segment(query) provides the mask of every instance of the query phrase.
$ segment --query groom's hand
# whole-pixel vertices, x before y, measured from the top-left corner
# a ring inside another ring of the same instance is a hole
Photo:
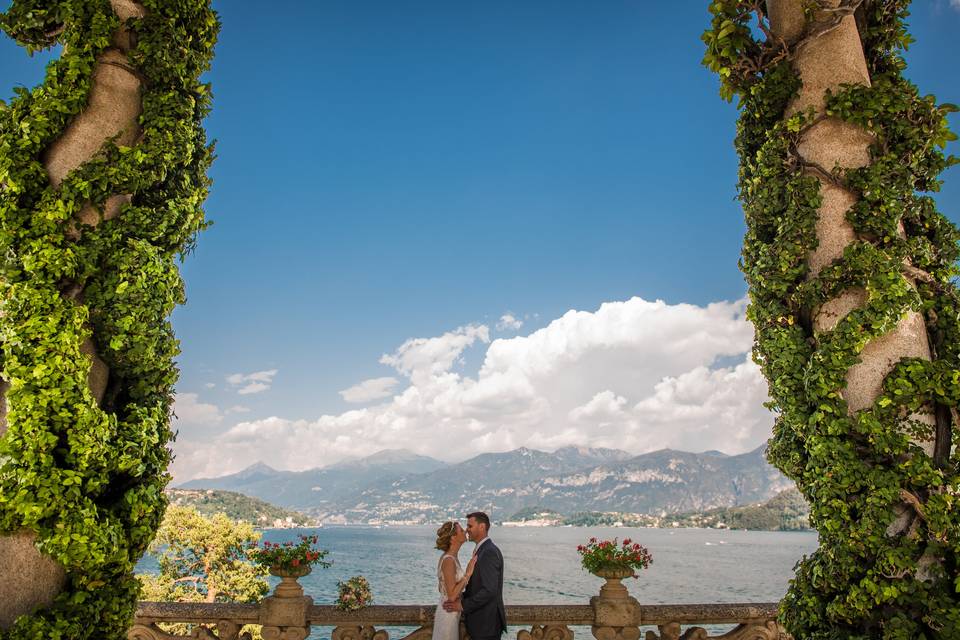
[[[443,604],[444,610],[448,612],[462,612],[462,603],[458,598],[457,600],[445,600]]]

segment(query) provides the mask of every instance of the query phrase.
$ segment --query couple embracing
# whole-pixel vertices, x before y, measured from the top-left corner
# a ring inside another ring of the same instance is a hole
[[[457,521],[446,522],[437,531],[437,548],[443,552],[439,561],[437,571],[440,602],[435,613],[432,640],[458,640],[461,612],[470,640],[498,640],[506,628],[506,618],[502,595],[503,583],[503,558],[500,551],[489,538],[490,520],[484,512],[476,512],[467,515],[466,530]],[[473,554],[465,570],[461,568],[458,556],[459,549],[468,539],[476,544]]]

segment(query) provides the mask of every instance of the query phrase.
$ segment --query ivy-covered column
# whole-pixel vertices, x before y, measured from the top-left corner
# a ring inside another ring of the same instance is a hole
[[[797,638],[960,638],[960,519],[956,408],[960,398],[960,305],[955,285],[958,232],[936,209],[927,192],[938,190],[938,174],[955,161],[941,151],[952,136],[945,117],[953,108],[923,96],[902,76],[908,2],[847,0],[719,0],[711,4],[713,27],[704,34],[707,65],[721,76],[721,95],[740,100],[736,146],[741,160],[739,190],[747,223],[742,264],[750,289],[749,316],[756,328],[755,358],[767,377],[776,421],[768,457],[796,482],[811,505],[811,521],[819,531],[820,549],[800,563],[782,607],[782,621]]]
[[[170,439],[169,420],[177,346],[167,317],[184,298],[176,263],[205,224],[203,210],[211,152],[201,124],[209,106],[209,88],[198,80],[211,58],[219,23],[207,0],[15,0],[0,18],[1,27],[28,50],[63,44],[63,55],[49,65],[44,84],[30,91],[19,89],[10,105],[0,108],[0,392],[0,638],[121,638],[130,623],[140,589],[132,572],[162,518]]]
[[[858,191],[836,177],[853,169],[863,169],[871,164],[871,146],[877,139],[865,128],[828,112],[826,101],[829,94],[842,91],[844,85],[870,87],[870,76],[852,9],[844,12],[836,1],[831,4],[834,14],[814,14],[810,23],[820,24],[823,33],[800,42],[807,32],[804,5],[796,0],[768,0],[771,33],[793,48],[791,63],[800,80],[800,87],[786,108],[786,116],[801,114],[810,121],[797,134],[795,157],[804,174],[817,178],[820,198],[815,226],[816,244],[807,257],[808,279],[815,279],[825,268],[844,264],[844,251],[857,249],[858,232],[846,216],[861,198]],[[839,392],[850,415],[872,406],[882,392],[883,380],[903,357],[930,359],[931,355],[923,316],[910,304],[901,304],[902,316],[873,336],[866,336],[857,361],[847,368],[844,387]],[[851,311],[862,309],[867,305],[869,294],[867,287],[851,283],[825,295],[803,311],[809,314],[814,335],[823,340],[830,340],[830,334]],[[912,413],[910,418],[926,427],[914,432],[914,440],[930,457],[934,454],[936,421],[933,407],[925,406],[922,411]],[[891,527],[892,532],[908,525],[912,517],[908,503],[902,503],[897,509],[901,516]],[[890,283],[903,291],[916,286],[913,277],[901,273],[899,283]],[[898,220],[896,234],[903,235],[902,224]]]

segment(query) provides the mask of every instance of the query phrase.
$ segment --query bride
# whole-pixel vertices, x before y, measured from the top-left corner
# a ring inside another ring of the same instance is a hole
[[[458,522],[446,522],[437,531],[436,548],[443,552],[438,563],[437,573],[440,601],[435,612],[432,640],[458,640],[459,632],[460,612],[449,612],[444,610],[443,601],[457,599],[472,575],[476,561],[475,557],[470,560],[465,571],[461,567],[457,556],[460,549],[467,539],[466,533]]]

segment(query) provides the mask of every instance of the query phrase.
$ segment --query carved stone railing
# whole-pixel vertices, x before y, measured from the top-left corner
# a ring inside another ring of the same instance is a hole
[[[641,638],[639,626],[655,626],[659,631],[648,631],[644,640],[704,640],[718,638],[726,640],[784,640],[789,638],[775,623],[776,603],[737,604],[639,605],[640,620],[635,633],[621,631],[619,636],[627,640]],[[258,604],[227,604],[142,602],[138,608],[135,625],[128,634],[130,640],[169,640],[175,638],[194,637],[202,639],[239,640],[239,630],[245,625],[261,624]],[[331,606],[313,605],[307,615],[310,626],[335,627],[332,640],[391,640],[382,627],[412,627],[411,631],[398,640],[430,640],[435,606],[370,606],[358,612],[343,612]],[[588,605],[520,605],[507,607],[508,625],[528,627],[517,634],[517,640],[572,640],[572,626],[594,627],[593,608]],[[166,634],[157,628],[155,623],[187,623],[208,625],[213,629],[196,632],[194,636]],[[718,636],[710,636],[702,625],[737,625],[733,630]],[[612,636],[601,627],[593,632],[601,640]],[[272,636],[276,638],[306,638],[307,634],[302,635]]]
[[[277,592],[257,604],[140,602],[134,625],[128,633],[127,640],[177,640],[183,638],[202,640],[242,640],[249,635],[241,632],[244,625],[262,625],[263,640],[303,640],[310,635],[310,627],[333,627],[330,640],[391,640],[387,628],[413,628],[398,640],[430,640],[435,605],[370,606],[358,611],[344,612],[332,606],[314,605],[312,598],[287,591],[284,596]],[[508,625],[525,627],[516,633],[516,640],[574,640],[573,627],[589,627],[596,640],[640,640],[642,627],[657,627],[645,632],[644,640],[792,640],[776,622],[777,603],[641,605],[616,581],[608,581],[600,594],[584,605],[516,605],[506,607]],[[184,623],[196,625],[190,635],[179,635],[163,631],[159,624]],[[711,635],[704,626],[737,625],[721,635]],[[467,637],[461,625],[461,638]]]

